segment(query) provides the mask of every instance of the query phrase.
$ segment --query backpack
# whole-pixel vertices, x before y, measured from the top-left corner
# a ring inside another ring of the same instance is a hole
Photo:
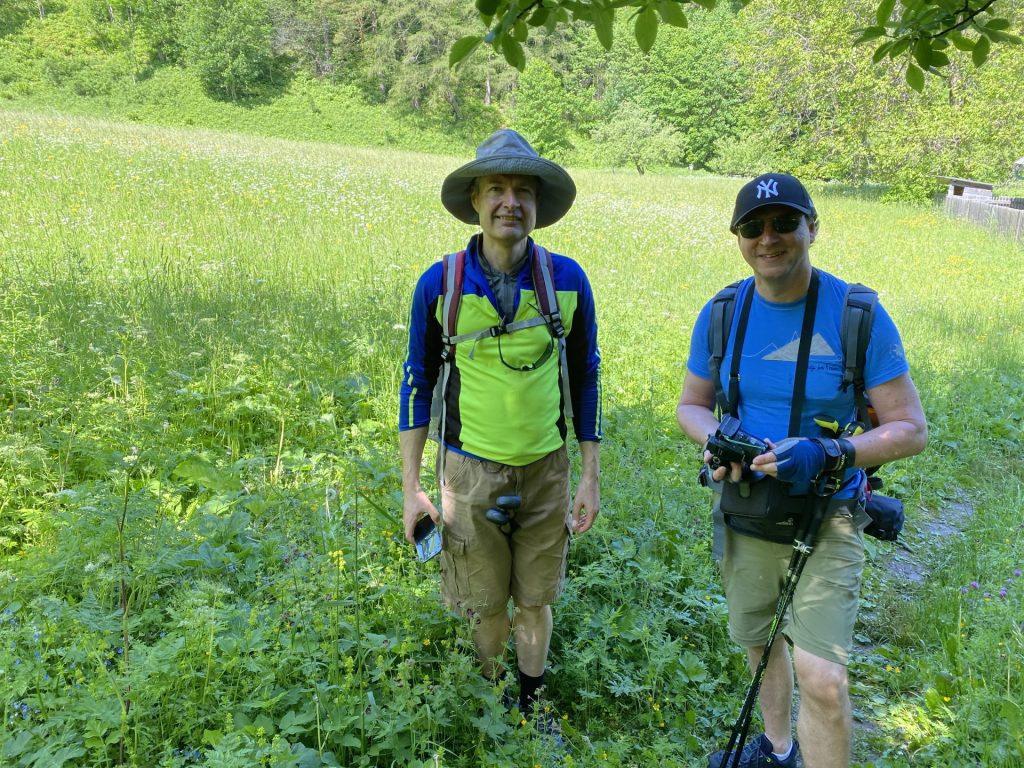
[[[844,372],[841,388],[844,392],[853,386],[858,421],[867,429],[877,426],[876,418],[865,393],[864,371],[867,349],[874,317],[874,309],[878,302],[878,293],[872,289],[857,282],[849,285],[844,300],[840,330]],[[730,398],[722,386],[720,372],[735,310],[736,296],[743,279],[724,287],[712,300],[711,315],[708,334],[709,366],[715,387],[716,407],[720,413],[732,413]]]
[[[534,287],[539,307],[539,316],[455,336],[465,277],[466,250],[445,255],[442,264],[442,309],[441,318],[442,340],[441,367],[432,398],[429,436],[443,446],[446,414],[446,396],[456,345],[467,341],[474,342],[483,338],[490,338],[545,324],[558,345],[559,365],[563,395],[563,412],[567,420],[573,416],[566,358],[565,329],[561,319],[554,283],[554,273],[551,255],[544,247],[534,244],[530,259]]]
[[[864,369],[878,295],[876,291],[860,283],[853,283],[848,286],[843,305],[840,332],[844,372],[841,388],[844,392],[853,387],[857,419],[865,431],[878,426],[877,418],[865,392]],[[708,333],[709,365],[715,388],[716,407],[720,415],[732,412],[731,398],[722,385],[720,373],[735,311],[736,296],[743,279],[724,287],[713,299]],[[883,481],[876,474],[880,466],[865,468],[867,479],[865,507],[872,520],[864,532],[882,540],[895,541],[904,524],[903,502],[873,492],[883,486]]]

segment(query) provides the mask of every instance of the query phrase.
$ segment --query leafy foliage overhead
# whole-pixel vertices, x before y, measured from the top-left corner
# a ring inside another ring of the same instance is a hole
[[[1020,44],[1023,38],[1011,32],[1009,19],[999,16],[995,5],[1005,5],[1005,0],[898,0],[880,0],[869,23],[850,31],[856,45],[878,42],[874,60],[906,58],[905,78],[908,86],[922,92],[926,73],[941,76],[947,75],[950,59],[945,50],[951,45],[960,50],[971,52],[974,65],[981,66],[987,59],[993,44]],[[715,7],[719,0],[476,0],[476,7],[486,28],[486,33],[465,36],[452,45],[449,61],[452,66],[463,60],[484,43],[489,44],[513,66],[521,70],[525,67],[525,45],[533,28],[545,27],[549,32],[571,20],[590,24],[606,51],[613,45],[616,13],[620,10],[627,10],[638,47],[646,53],[653,47],[661,24],[684,28],[689,24],[684,8],[689,2],[706,10]],[[738,0],[744,7],[750,0]]]

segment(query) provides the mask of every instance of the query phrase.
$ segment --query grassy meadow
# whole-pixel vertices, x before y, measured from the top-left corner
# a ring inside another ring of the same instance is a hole
[[[417,565],[400,531],[401,502],[395,412],[410,293],[421,270],[473,233],[443,211],[438,193],[443,176],[466,159],[0,110],[0,743],[0,766],[535,766],[552,761],[476,672],[468,626],[449,617],[437,600],[437,565]],[[888,488],[907,503],[906,550],[872,541],[852,672],[858,766],[1015,766],[1024,762],[1024,576],[1022,413],[1024,409],[1024,248],[929,208],[885,205],[849,189],[811,187],[823,221],[812,255],[819,267],[875,287],[900,328],[932,428],[927,453],[885,468]],[[602,514],[594,530],[573,542],[568,590],[555,609],[549,701],[570,746],[565,766],[698,766],[727,736],[748,679],[726,632],[724,600],[710,559],[707,496],[695,481],[699,456],[675,425],[674,413],[694,316],[719,287],[747,273],[726,225],[738,179],[577,171],[578,201],[568,216],[538,239],[586,266],[598,303],[605,390]]]

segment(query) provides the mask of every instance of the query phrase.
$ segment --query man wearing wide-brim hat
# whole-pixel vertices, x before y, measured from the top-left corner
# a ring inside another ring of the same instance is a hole
[[[572,179],[562,166],[540,157],[519,133],[500,129],[478,147],[476,159],[451,172],[442,185],[441,202],[458,220],[481,227],[461,252],[434,264],[420,277],[413,297],[408,350],[401,387],[399,423],[403,470],[405,535],[412,542],[416,523],[428,515],[442,527],[441,566],[443,598],[452,609],[473,618],[476,644],[484,675],[493,680],[503,675],[505,646],[512,632],[518,664],[521,712],[530,714],[543,682],[552,628],[551,605],[559,598],[564,582],[569,536],[589,530],[599,512],[600,366],[593,295],[586,276],[577,262],[536,245],[530,236],[534,228],[552,225],[568,213],[577,193]],[[438,426],[441,514],[421,486],[420,471],[433,405]],[[580,447],[583,466],[574,498],[571,494],[566,438],[570,422]],[[492,509],[502,496],[518,496],[519,502]]]

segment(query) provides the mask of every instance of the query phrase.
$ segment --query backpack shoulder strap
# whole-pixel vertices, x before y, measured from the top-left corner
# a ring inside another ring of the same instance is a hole
[[[841,336],[843,351],[843,363],[844,369],[842,387],[843,392],[853,385],[858,418],[866,428],[870,428],[871,423],[868,417],[868,405],[865,393],[865,378],[864,373],[868,343],[870,339],[875,307],[878,302],[878,293],[867,286],[857,283],[849,284],[844,300],[841,324]]]
[[[727,396],[721,382],[721,368],[735,310],[736,295],[743,280],[738,280],[719,291],[712,300],[711,313],[708,330],[709,367],[714,385],[716,405],[721,414],[731,413],[731,409]]]
[[[538,300],[540,313],[546,323],[551,334],[557,341],[559,353],[559,363],[563,402],[563,413],[566,419],[574,418],[566,350],[565,328],[561,318],[555,286],[553,262],[550,252],[542,246],[535,244],[531,267],[535,294]]]
[[[539,308],[541,313],[548,325],[553,336],[560,339],[564,338],[565,332],[560,315],[559,307],[554,282],[552,257],[547,249],[535,244],[532,262],[532,273],[535,292],[539,303]]]
[[[524,320],[464,334],[457,334],[457,319],[463,291],[466,257],[465,250],[446,255],[442,263],[442,276],[443,298],[441,317],[442,335],[442,370],[437,394],[443,403],[456,344],[520,330],[542,324],[546,324],[551,334],[557,341],[559,349],[559,363],[563,394],[563,412],[567,419],[573,417],[565,341],[565,330],[562,322],[554,284],[553,262],[550,253],[541,246],[535,245],[531,260],[531,269],[541,317]],[[443,429],[443,414],[441,422]]]
[[[442,268],[442,280],[444,288],[444,301],[442,312],[443,353],[450,357],[454,356],[454,348],[458,344],[506,334],[543,324],[547,325],[553,337],[560,338],[565,334],[561,321],[554,289],[550,254],[538,246],[538,250],[546,257],[546,265],[540,256],[533,258],[531,268],[541,309],[539,316],[507,323],[503,321],[495,326],[461,334],[457,334],[457,321],[460,304],[464,289],[465,261],[465,250],[445,256]]]
[[[463,291],[466,251],[462,250],[455,253],[447,254],[442,260],[442,305],[441,322],[443,347],[442,356],[445,363],[450,358],[453,350],[453,339],[457,326],[457,319]]]
[[[465,269],[465,250],[448,254],[442,260],[442,301],[441,323],[442,337],[441,366],[432,396],[430,424],[428,428],[428,436],[439,443],[437,474],[439,482],[442,487],[444,482],[444,453],[446,420],[447,416],[446,398],[454,354],[454,333],[457,327],[457,319],[463,291],[463,281]]]

